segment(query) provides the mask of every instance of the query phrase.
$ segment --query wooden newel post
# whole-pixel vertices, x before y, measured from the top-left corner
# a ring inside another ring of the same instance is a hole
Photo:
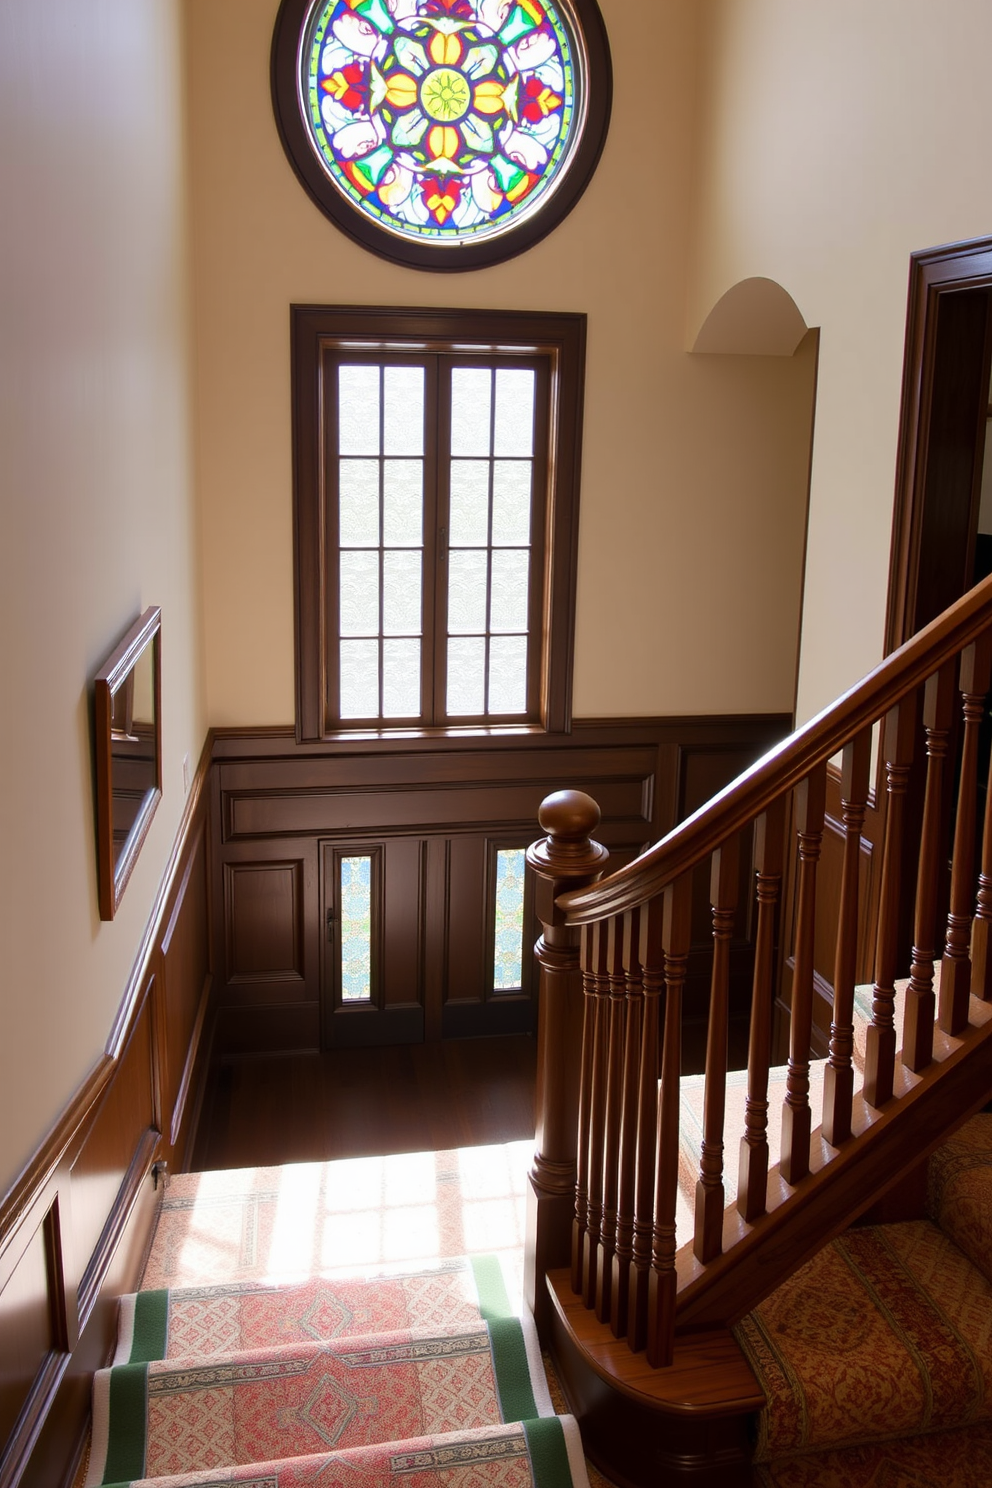
[[[566,925],[555,900],[567,891],[589,885],[602,874],[609,851],[589,838],[601,819],[597,802],[582,792],[562,790],[543,800],[538,819],[547,836],[530,847],[525,856],[536,877],[535,909],[544,931],[535,948],[540,978],[535,1156],[529,1176],[525,1249],[525,1296],[543,1333],[550,1305],[543,1279],[548,1270],[570,1264],[575,1200],[577,1135],[582,1047],[582,984],[579,950],[581,930]]]

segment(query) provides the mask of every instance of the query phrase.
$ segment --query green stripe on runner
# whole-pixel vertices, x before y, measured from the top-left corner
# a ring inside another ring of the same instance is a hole
[[[506,1291],[502,1268],[497,1257],[490,1255],[470,1257],[482,1317],[486,1321],[515,1316]]]
[[[492,1318],[487,1324],[490,1336],[500,1406],[504,1422],[513,1422],[538,1417],[524,1338],[519,1318]]]
[[[147,1395],[147,1363],[134,1363],[115,1367],[111,1370],[108,1402],[109,1414],[107,1452],[102,1483],[107,1484],[138,1479],[144,1476],[146,1439]]]
[[[135,1301],[132,1343],[128,1363],[132,1364],[162,1360],[166,1358],[168,1326],[168,1289],[138,1292]]]
[[[555,1416],[523,1421],[523,1428],[527,1439],[533,1479],[535,1488],[573,1488],[570,1464],[563,1430],[559,1419]]]

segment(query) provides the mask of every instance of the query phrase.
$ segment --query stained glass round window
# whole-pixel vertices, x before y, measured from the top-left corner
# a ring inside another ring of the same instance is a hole
[[[319,206],[352,236],[389,258],[427,268],[475,268],[514,255],[552,229],[573,206],[593,173],[605,136],[610,104],[609,56],[596,0],[283,0],[273,45],[273,88],[277,120],[292,164]]]

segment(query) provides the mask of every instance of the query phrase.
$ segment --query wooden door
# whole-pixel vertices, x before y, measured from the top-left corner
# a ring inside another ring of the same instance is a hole
[[[321,842],[322,964],[322,1042],[325,1047],[404,1043],[444,1038],[533,1031],[536,1025],[536,979],[532,951],[539,929],[534,915],[532,875],[522,861],[528,833],[486,835],[465,832],[451,835],[362,837]]]

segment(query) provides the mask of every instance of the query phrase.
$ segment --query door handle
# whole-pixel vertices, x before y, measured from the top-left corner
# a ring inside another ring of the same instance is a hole
[[[329,908],[326,912],[326,932],[328,941],[333,943],[334,935],[335,912],[333,908]]]

